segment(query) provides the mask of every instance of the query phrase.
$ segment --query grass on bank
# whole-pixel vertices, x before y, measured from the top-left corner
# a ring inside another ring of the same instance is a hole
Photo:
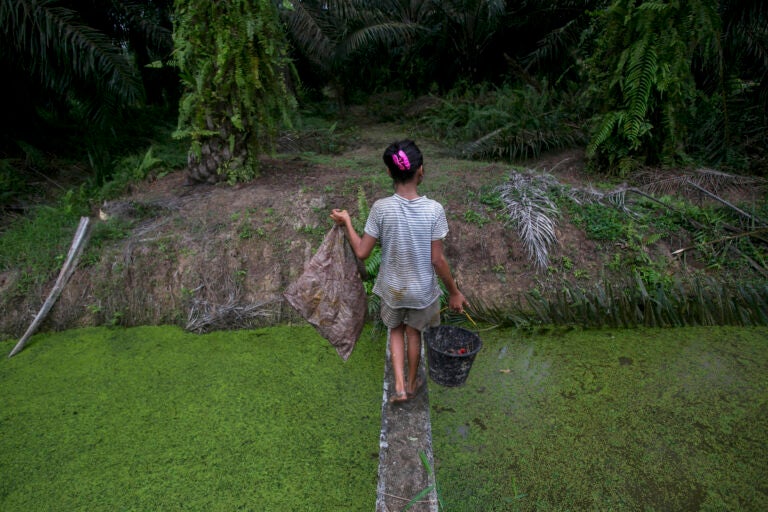
[[[193,510],[372,510],[375,501],[384,335],[363,335],[349,361],[343,363],[329,344],[308,327],[284,327],[194,335],[167,326],[124,329],[91,328],[35,336],[20,355],[0,360],[0,510]],[[713,327],[709,328],[553,331],[535,336],[506,328],[480,332],[485,346],[474,363],[465,387],[443,388],[430,381],[429,388],[437,482],[446,511],[601,510],[761,510],[768,501],[763,475],[768,474],[768,384],[768,329],[762,328]],[[14,342],[8,339],[0,347],[8,353]]]

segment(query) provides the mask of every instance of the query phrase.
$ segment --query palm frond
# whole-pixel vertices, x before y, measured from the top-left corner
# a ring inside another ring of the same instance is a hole
[[[505,210],[510,222],[514,224],[527,252],[529,257],[539,269],[547,268],[549,261],[549,248],[557,244],[556,227],[555,219],[560,215],[557,205],[548,197],[547,189],[552,182],[545,176],[512,172],[505,183],[499,187],[500,196],[505,206]]]
[[[715,195],[719,195],[726,191],[742,189],[749,187],[765,187],[768,183],[767,179],[756,176],[749,176],[737,175],[707,168],[701,168],[676,173],[656,171],[652,172],[644,171],[636,175],[640,188],[655,195],[669,195],[676,194],[687,195],[694,191],[698,196],[700,191],[695,190],[692,185],[704,188],[709,192]]]
[[[285,9],[281,10],[281,17],[286,24],[295,44],[310,61],[324,71],[330,70],[332,59],[335,53],[336,46],[333,38],[334,26],[325,12],[315,10],[301,1],[292,1],[290,10]]]
[[[728,283],[709,278],[676,281],[671,286],[648,286],[637,276],[618,282],[601,281],[586,289],[567,282],[554,285],[542,292],[534,291],[528,292],[511,304],[498,305],[488,304],[476,298],[472,298],[472,316],[479,321],[502,327],[532,328],[537,326],[598,328],[605,327],[618,328],[734,325],[747,326],[763,326],[768,324],[768,286],[764,283]]]
[[[403,43],[404,41],[417,34],[419,30],[424,28],[412,23],[392,22],[378,24],[364,27],[351,33],[339,46],[339,56],[345,57],[359,50],[373,46],[380,45],[391,48]]]
[[[577,45],[580,37],[585,28],[583,20],[579,18],[569,20],[563,25],[545,34],[543,38],[538,42],[537,48],[525,57],[524,62],[528,68],[533,67],[544,68],[548,63],[555,62],[566,59],[573,52],[573,48]]]
[[[89,111],[94,118],[98,119],[108,115],[109,106],[134,104],[141,99],[143,92],[140,76],[126,54],[103,33],[82,22],[77,12],[57,5],[52,0],[0,0],[0,23],[3,27],[3,35],[7,43],[12,45],[17,53],[24,58],[31,73],[35,74],[46,87],[62,95],[69,93],[73,83],[90,84],[96,91],[97,98],[82,97],[83,101],[90,103]]]
[[[144,1],[116,1],[112,3],[119,9],[129,30],[139,33],[142,39],[147,42],[150,58],[157,59],[166,59],[173,49],[172,31],[161,23],[161,18],[168,17],[170,13],[161,13],[160,7],[151,7]]]

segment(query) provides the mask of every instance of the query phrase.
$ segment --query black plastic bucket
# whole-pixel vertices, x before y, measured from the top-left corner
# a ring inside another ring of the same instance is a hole
[[[423,333],[427,348],[429,367],[429,374],[432,380],[438,384],[450,387],[459,386],[464,384],[468,376],[475,357],[482,347],[482,342],[477,334],[466,329],[454,326],[445,326],[441,325],[427,330]]]

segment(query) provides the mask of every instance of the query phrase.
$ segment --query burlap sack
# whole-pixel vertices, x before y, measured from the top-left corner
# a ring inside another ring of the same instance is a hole
[[[303,274],[285,290],[284,296],[294,309],[313,326],[326,339],[333,345],[341,358],[346,361],[353,350],[364,325],[366,313],[366,296],[358,266],[359,261],[354,254],[345,237],[342,226],[334,226],[327,235],[316,253],[306,265]]]

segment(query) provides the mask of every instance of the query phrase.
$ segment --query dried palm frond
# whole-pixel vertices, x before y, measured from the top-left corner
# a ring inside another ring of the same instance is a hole
[[[540,269],[545,269],[548,265],[549,248],[557,243],[555,227],[555,221],[560,213],[558,207],[549,197],[547,192],[557,181],[549,175],[524,174],[512,171],[507,181],[499,187],[500,196],[504,204],[510,222],[514,224],[529,256]]]
[[[634,190],[624,185],[622,185],[610,191],[602,191],[595,189],[591,184],[586,187],[572,187],[564,191],[566,196],[578,204],[592,204],[594,203],[607,204],[628,213],[632,213],[627,206],[626,193]]]
[[[763,282],[752,283],[726,282],[712,278],[679,280],[667,287],[658,285],[651,287],[637,276],[617,282],[601,281],[585,288],[566,281],[548,290],[527,292],[514,303],[501,305],[486,304],[476,298],[472,299],[472,314],[479,321],[501,327],[532,328],[537,326],[598,328],[605,327],[618,328],[655,327],[708,326],[722,325],[761,326],[768,325],[768,286]]]
[[[234,295],[230,295],[226,304],[218,304],[200,299],[193,299],[189,312],[186,327],[187,331],[202,333],[225,329],[240,329],[251,328],[265,322],[265,319],[275,317],[277,301],[265,301],[254,303],[244,303],[236,301]]]
[[[744,211],[723,198],[720,194],[729,190],[768,186],[768,181],[761,177],[736,175],[710,169],[696,169],[696,170],[673,174],[656,172],[639,174],[641,184],[636,191],[645,192],[652,195],[659,195],[676,194],[685,196],[694,195],[698,197],[705,196],[724,205],[754,225],[764,226],[768,225],[768,221],[759,218]]]
[[[655,172],[644,171],[637,174],[639,188],[653,194],[660,195],[685,194],[697,189],[693,185],[703,188],[716,195],[728,190],[757,186],[766,185],[766,179],[754,176],[742,176],[703,168],[694,170],[674,173],[653,171]]]
[[[661,201],[657,197],[665,195],[678,195],[687,196],[694,193],[698,196],[704,195],[722,204],[749,221],[754,225],[765,226],[768,222],[746,212],[724,199],[719,194],[726,190],[765,186],[768,182],[762,178],[751,176],[740,176],[709,169],[699,169],[674,174],[658,172],[646,172],[638,173],[639,184],[633,187],[623,184],[609,191],[600,191],[590,186],[582,188],[574,187],[565,192],[569,198],[578,204],[598,203],[611,205],[631,215],[634,215],[626,198],[627,193],[638,195],[655,202],[667,208],[672,208]]]

